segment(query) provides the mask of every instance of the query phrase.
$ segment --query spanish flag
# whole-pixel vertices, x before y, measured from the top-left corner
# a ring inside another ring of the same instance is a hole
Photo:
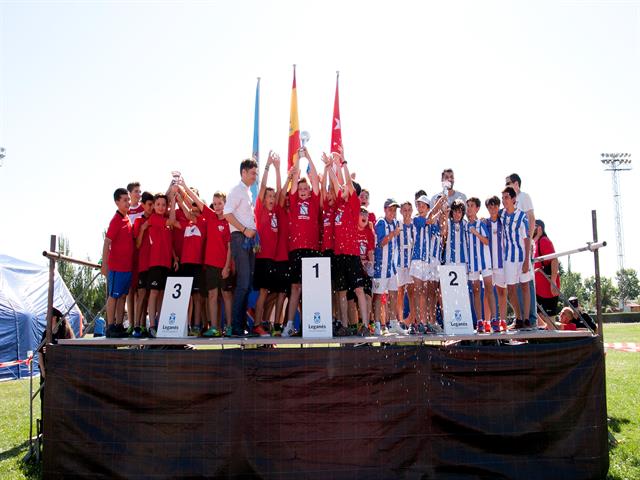
[[[290,121],[289,132],[288,155],[287,171],[289,170],[297,160],[298,156],[298,151],[301,145],[300,140],[300,134],[298,117],[297,98],[296,85],[295,66],[294,64],[293,80],[291,98]]]

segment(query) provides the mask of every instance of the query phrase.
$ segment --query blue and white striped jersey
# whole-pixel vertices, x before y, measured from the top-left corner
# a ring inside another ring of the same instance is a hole
[[[485,237],[489,238],[490,234],[486,224],[478,219],[473,222],[468,221],[467,226],[468,254],[467,262],[468,268],[468,272],[483,272],[491,269],[491,259],[489,246],[482,243],[478,237],[471,232],[472,227],[476,229],[478,233]]]
[[[417,261],[428,261],[429,253],[429,225],[427,225],[425,217],[418,216],[413,219],[414,230],[415,232],[411,259]]]
[[[439,223],[434,223],[427,227],[429,235],[429,262],[436,265],[440,265],[442,262],[443,251],[442,236],[441,228]]]
[[[466,265],[466,260],[468,253],[466,227],[467,229],[467,221],[463,219],[459,222],[454,222],[452,219],[448,219],[448,233],[446,243],[445,264],[456,265]]]
[[[380,242],[388,235],[394,231],[401,224],[395,219],[388,223],[385,218],[380,218],[375,225],[376,243],[376,247],[374,253],[374,278],[389,278],[397,273],[398,243],[395,238],[390,241],[384,246],[380,246]]]
[[[505,208],[503,209],[500,216],[503,228],[504,254],[504,261],[513,263],[518,262],[523,262],[525,257],[525,252],[524,239],[528,238],[529,226],[526,214],[520,210],[516,208],[512,214],[508,214]]]
[[[503,231],[501,218],[499,215],[495,222],[489,218],[484,220],[486,228],[490,233],[489,238],[489,248],[491,259],[491,269],[503,269],[504,253],[504,243],[503,239],[504,233]]]
[[[396,238],[398,251],[398,267],[403,268],[409,268],[412,257],[414,240],[416,230],[413,223],[407,225],[403,223],[401,225],[401,234]]]

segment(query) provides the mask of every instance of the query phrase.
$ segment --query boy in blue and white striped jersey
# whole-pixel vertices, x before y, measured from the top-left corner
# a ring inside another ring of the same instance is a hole
[[[376,247],[374,253],[374,273],[372,285],[375,327],[376,331],[381,331],[381,298],[384,293],[388,292],[388,313],[390,320],[390,332],[403,334],[407,333],[400,326],[396,317],[397,281],[397,238],[401,232],[400,224],[396,219],[398,203],[392,199],[387,199],[384,204],[384,217],[378,220],[375,225]]]
[[[504,269],[509,299],[516,313],[515,329],[530,328],[529,318],[522,319],[528,316],[530,305],[529,283],[532,278],[530,260],[531,242],[529,234],[530,230],[526,213],[516,208],[516,191],[511,187],[506,187],[502,192],[502,200],[504,207],[501,216],[503,230],[504,252]],[[517,294],[517,283],[521,284],[523,307],[521,312]]]
[[[467,262],[469,277],[472,286],[474,311],[475,311],[477,320],[477,330],[479,334],[485,332],[483,309],[481,297],[481,275],[484,285],[484,289],[487,300],[490,307],[492,322],[495,318],[495,303],[493,295],[493,288],[491,262],[491,255],[489,249],[489,238],[490,232],[487,227],[488,226],[476,217],[481,204],[477,197],[472,197],[467,202],[467,231],[468,251]]]
[[[489,235],[488,237],[489,241],[488,245],[490,253],[492,274],[492,282],[496,289],[498,298],[498,306],[499,322],[497,318],[492,319],[491,328],[493,332],[498,332],[502,329],[506,329],[507,300],[506,289],[506,285],[503,266],[504,260],[504,246],[502,222],[500,216],[500,199],[495,195],[485,200],[485,205],[490,214],[489,218],[484,220]]]
[[[456,198],[451,207],[448,221],[443,225],[445,226],[442,237],[446,240],[444,265],[466,265],[468,253],[466,229],[467,229],[467,221],[463,218],[465,214],[466,208],[464,201]]]
[[[397,239],[398,257],[397,280],[398,290],[397,313],[397,317],[400,321],[404,319],[404,304],[405,292],[408,294],[410,311],[407,319],[407,323],[412,324],[415,320],[414,290],[413,285],[413,280],[410,274],[410,267],[412,259],[414,240],[415,242],[416,229],[413,223],[412,218],[413,207],[410,201],[404,201],[400,207],[400,212],[402,216],[401,232]]]

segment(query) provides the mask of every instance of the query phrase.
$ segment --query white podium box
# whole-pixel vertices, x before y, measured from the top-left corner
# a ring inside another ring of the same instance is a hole
[[[331,270],[330,259],[325,257],[302,258],[302,334],[304,338],[332,338],[331,281]]]
[[[188,323],[187,321],[189,301],[191,293],[193,278],[189,277],[168,277],[165,288],[157,331],[157,337],[166,338],[183,338],[188,336]]]
[[[466,266],[458,265],[442,265],[438,267],[442,297],[443,315],[443,322],[445,334],[449,335],[464,334],[474,334],[473,322],[470,304]]]

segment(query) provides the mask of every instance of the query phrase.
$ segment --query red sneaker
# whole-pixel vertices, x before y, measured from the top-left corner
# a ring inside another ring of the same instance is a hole
[[[262,325],[257,325],[259,326],[255,326],[252,330],[252,334],[253,333],[260,336],[261,337],[269,337],[271,336],[269,332],[262,327]]]

